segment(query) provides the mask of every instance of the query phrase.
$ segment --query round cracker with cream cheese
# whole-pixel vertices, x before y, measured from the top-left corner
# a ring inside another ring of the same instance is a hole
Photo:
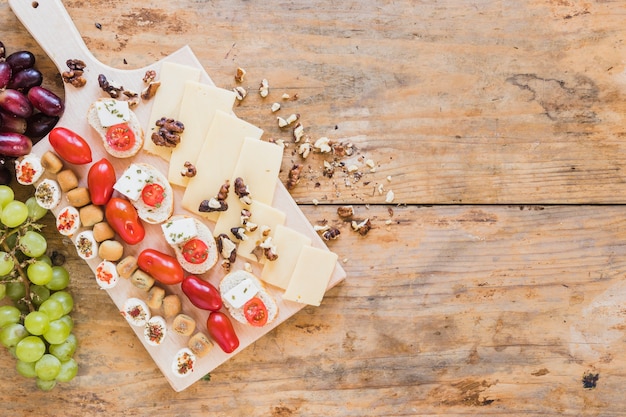
[[[267,320],[264,327],[274,321],[278,314],[278,305],[272,295],[266,289],[263,283],[253,274],[244,270],[238,270],[229,273],[222,279],[219,285],[219,289],[225,306],[233,318],[239,322],[244,324],[251,325],[246,318],[243,308],[246,302],[255,297],[259,298],[263,303],[267,310]]]
[[[144,132],[140,122],[135,114],[130,108],[127,101],[108,98],[102,98],[92,103],[89,108],[87,116],[88,122],[93,129],[96,130],[101,137],[105,150],[111,155],[117,158],[128,158],[134,156],[142,149],[144,141]],[[127,148],[121,149],[112,146],[107,139],[107,133],[111,126],[117,126],[124,123],[133,134],[135,139],[134,143]]]

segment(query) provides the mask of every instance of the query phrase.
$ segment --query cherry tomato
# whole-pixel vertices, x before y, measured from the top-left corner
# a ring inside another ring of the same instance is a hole
[[[212,284],[193,275],[189,275],[183,279],[181,286],[182,290],[194,306],[206,310],[217,311],[221,309],[223,305],[221,296],[219,292]]]
[[[94,163],[89,170],[87,179],[89,191],[92,203],[96,205],[104,205],[108,202],[112,195],[114,190],[114,186],[116,182],[116,174],[113,165],[105,158],[102,159]]]
[[[141,221],[135,208],[128,200],[118,197],[114,197],[109,199],[105,207],[105,216],[107,221],[113,230],[128,244],[133,245],[142,241],[145,236],[145,230]]]
[[[182,267],[175,257],[169,255],[154,249],[144,249],[137,258],[137,263],[140,269],[153,277],[157,281],[166,285],[172,285],[182,282],[184,277],[184,272]]]
[[[135,145],[136,139],[134,133],[127,123],[121,123],[109,127],[106,133],[106,140],[109,146],[115,150],[120,151],[126,151],[130,149]]]
[[[207,328],[209,335],[220,347],[225,353],[231,353],[239,347],[239,340],[236,334],[229,318],[224,313],[217,311],[210,313],[207,319]]]
[[[258,327],[264,326],[267,322],[268,317],[267,308],[261,299],[257,297],[254,297],[247,302],[246,302],[243,308],[244,314],[247,321],[252,325]]]
[[[195,264],[200,264],[206,261],[208,257],[209,250],[207,245],[204,241],[200,239],[195,238],[191,239],[184,244],[182,248],[182,253],[185,260],[190,263]]]
[[[160,207],[160,205],[165,198],[165,191],[163,187],[159,184],[155,183],[148,183],[142,190],[142,199],[145,204],[152,207]]]
[[[74,132],[64,127],[54,127],[49,134],[49,142],[57,154],[63,159],[69,163],[79,165],[86,164],[92,162],[92,155],[90,146],[83,138]]]

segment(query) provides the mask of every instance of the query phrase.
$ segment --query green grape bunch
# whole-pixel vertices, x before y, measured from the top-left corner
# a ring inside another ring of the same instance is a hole
[[[35,379],[37,387],[45,391],[51,390],[57,383],[70,381],[77,375],[78,365],[73,356],[77,346],[77,340],[73,332],[74,323],[70,315],[74,306],[73,297],[67,290],[70,280],[68,271],[61,265],[55,265],[46,254],[48,248],[46,239],[41,233],[42,225],[37,222],[47,214],[47,210],[38,205],[34,197],[30,197],[24,202],[15,199],[14,191],[8,185],[0,185],[0,305],[0,341],[16,359],[16,371],[25,377]]]

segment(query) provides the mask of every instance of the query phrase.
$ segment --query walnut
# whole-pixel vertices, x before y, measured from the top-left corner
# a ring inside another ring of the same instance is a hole
[[[276,102],[274,102],[271,107],[271,111],[274,113],[278,111],[281,107],[280,103]]]
[[[304,129],[303,125],[299,122],[294,125],[293,132],[293,134],[294,142],[298,142],[303,138],[304,134]]]
[[[216,240],[217,248],[222,257],[230,262],[230,264],[234,263],[236,259],[236,245],[226,234],[222,233],[223,234],[219,234]]]
[[[202,201],[199,206],[198,211],[203,212],[219,212],[228,210],[228,205],[226,201],[228,194],[230,186],[229,180],[226,181],[220,188],[216,197],[210,198],[212,199]]]
[[[287,189],[291,189],[294,188],[299,181],[301,172],[303,167],[301,164],[294,164],[290,170],[288,176],[287,185],[286,183]]]
[[[340,230],[336,228],[332,227],[330,227],[330,228],[322,233],[322,238],[325,240],[335,240],[340,234]]]
[[[124,90],[123,86],[114,85],[108,80],[104,74],[98,74],[98,83],[101,89],[107,93],[108,93],[110,97],[116,99],[120,97]]]
[[[271,261],[275,261],[278,257],[277,248],[273,242],[271,237],[268,237],[258,246],[263,249],[263,254],[267,260]]]
[[[159,146],[172,147],[177,146],[181,139],[180,135],[184,130],[184,124],[171,118],[163,117],[156,121],[156,125],[159,129],[152,134],[151,138],[154,143]]]
[[[143,78],[143,82],[145,83],[149,83],[153,82],[156,78],[156,74],[157,75],[155,70],[147,70]]]
[[[141,98],[145,100],[148,100],[155,96],[156,93],[161,84],[160,81],[153,81],[148,84],[148,85],[141,93]]]
[[[243,225],[247,225],[249,221],[251,216],[252,216],[251,212],[247,209],[243,208],[241,211],[241,224]]]
[[[260,85],[259,89],[259,93],[262,98],[264,98],[268,96],[269,94],[269,84],[267,79],[263,79]]]
[[[181,175],[185,177],[191,178],[195,176],[197,174],[197,170],[195,166],[190,162],[185,160],[184,167],[181,171]]]
[[[352,220],[351,226],[353,230],[357,232],[362,236],[364,236],[370,231],[371,227],[371,222],[369,218],[361,222],[353,221]]]
[[[348,205],[350,206],[341,206],[337,208],[337,213],[339,217],[344,218],[348,218],[352,217],[354,213],[354,209],[352,205]]]
[[[242,101],[247,95],[248,94],[246,89],[245,88],[241,86],[236,86],[238,87],[233,88],[234,93],[235,91],[235,96],[238,101]]]
[[[129,90],[123,90],[123,95],[128,98],[127,99],[129,107],[134,107],[139,104],[139,94],[133,91]]]
[[[248,188],[241,177],[237,177],[235,180],[235,184],[234,186],[236,195],[238,196],[240,200],[243,204],[250,205],[252,202]]]
[[[246,74],[246,70],[240,67],[239,66],[236,70],[235,79],[236,82],[241,83],[242,83]]]
[[[243,241],[248,239],[248,236],[244,233],[246,233],[246,229],[242,227],[234,227],[230,229],[231,232],[238,240]]]
[[[65,62],[68,67],[68,71],[64,71],[62,74],[62,78],[64,82],[72,85],[78,89],[86,84],[86,80],[83,76],[86,65],[82,60],[74,59],[70,59]]]
[[[298,154],[302,156],[302,158],[306,159],[307,158],[311,151],[311,145],[308,141],[303,143],[298,147]]]

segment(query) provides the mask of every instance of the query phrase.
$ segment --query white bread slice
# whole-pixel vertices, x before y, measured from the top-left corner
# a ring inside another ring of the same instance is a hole
[[[171,186],[164,174],[160,172],[157,168],[149,164],[136,162],[135,164],[150,175],[152,182],[161,185],[164,190],[165,198],[158,207],[152,207],[144,203],[141,197],[131,202],[136,209],[140,218],[146,222],[152,224],[158,224],[163,222],[169,218],[172,214],[174,206],[174,194]]]
[[[229,273],[220,281],[219,288],[224,304],[233,318],[244,324],[251,325],[246,319],[243,308],[235,308],[230,304],[225,296],[230,290],[246,279],[250,279],[258,289],[258,292],[255,296],[262,300],[267,309],[267,313],[268,317],[265,325],[269,324],[277,317],[279,307],[272,295],[268,293],[263,283],[253,274],[244,270],[238,270]]]
[[[208,255],[206,260],[200,264],[194,264],[187,261],[184,257],[182,250],[184,243],[176,245],[172,245],[177,259],[183,268],[183,269],[192,274],[201,274],[208,271],[210,269],[217,263],[218,257],[217,245],[212,233],[208,226],[194,217],[194,220],[198,234],[196,238],[200,239],[205,242],[208,248]],[[168,221],[190,217],[183,215],[177,215],[171,217]]]
[[[142,149],[144,141],[144,132],[140,122],[134,112],[130,109],[130,119],[127,123],[135,135],[136,141],[133,147],[126,151],[119,151],[111,148],[106,141],[106,133],[109,128],[102,125],[96,107],[96,102],[93,102],[89,108],[87,116],[88,122],[98,133],[101,136],[104,148],[111,156],[118,158],[128,158],[137,154]],[[102,98],[97,101],[112,100],[109,98]]]

